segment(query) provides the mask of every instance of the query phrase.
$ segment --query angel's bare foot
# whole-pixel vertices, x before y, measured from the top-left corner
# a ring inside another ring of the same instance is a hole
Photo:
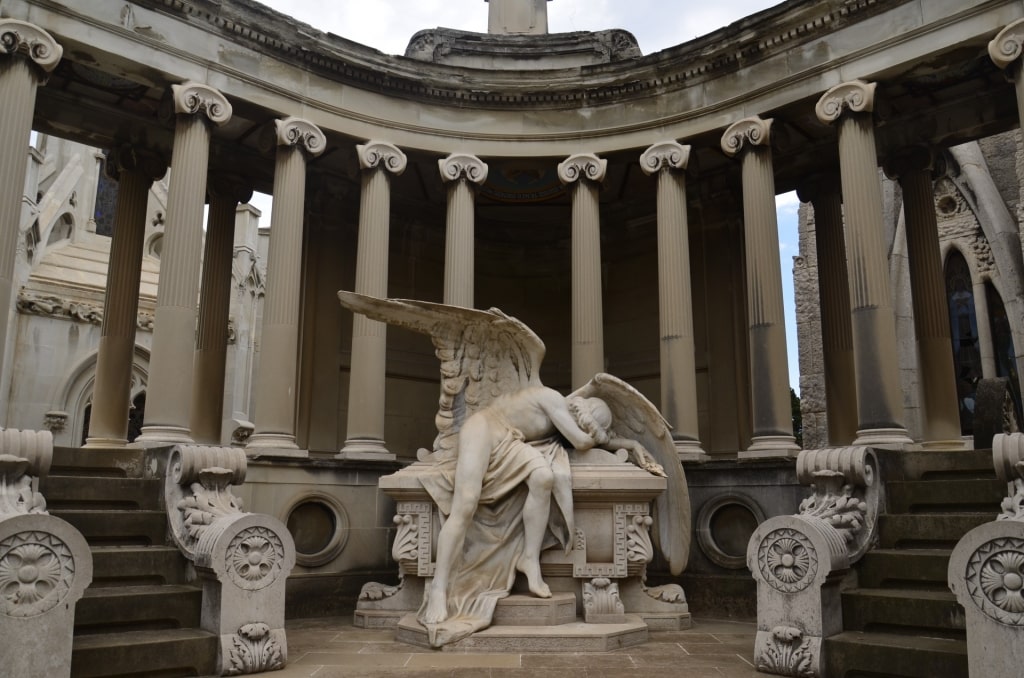
[[[444,592],[440,592],[430,589],[428,592],[427,603],[426,607],[420,619],[421,623],[428,624],[440,623],[447,619],[447,607],[446,596]]]
[[[521,556],[515,568],[526,576],[529,590],[536,596],[542,598],[551,598],[551,593],[550,588],[542,579],[538,560]]]

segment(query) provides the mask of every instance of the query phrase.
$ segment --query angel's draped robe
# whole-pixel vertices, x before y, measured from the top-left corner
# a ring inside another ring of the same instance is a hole
[[[567,552],[571,549],[573,532],[572,485],[568,454],[560,439],[551,438],[540,441],[525,441],[521,432],[502,422],[507,431],[501,443],[491,451],[478,506],[466,535],[463,549],[453,563],[449,579],[447,604],[449,617],[439,624],[425,624],[431,645],[437,647],[456,641],[490,625],[497,602],[509,594],[516,575],[516,566],[524,547],[523,509],[528,492],[526,480],[537,468],[550,467],[554,477],[550,515],[542,551],[559,543]],[[444,516],[450,515],[457,459],[453,456],[438,462],[433,473],[424,475],[420,480]],[[419,613],[421,618],[426,605],[425,601]]]

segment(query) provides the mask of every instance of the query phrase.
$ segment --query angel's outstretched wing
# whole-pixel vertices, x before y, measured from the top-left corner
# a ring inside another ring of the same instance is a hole
[[[671,437],[669,425],[650,401],[632,386],[609,374],[601,373],[570,396],[602,398],[612,411],[612,428],[616,436],[637,441],[648,451],[663,468],[667,481],[667,489],[655,500],[656,542],[669,564],[672,574],[676,575],[682,572],[687,563],[691,540],[690,517],[691,510],[686,480]]]
[[[396,299],[383,299],[346,291],[338,291],[339,300],[344,307],[373,319],[431,336],[440,365],[441,379],[441,393],[436,421],[438,435],[434,444],[434,451],[445,455],[456,450],[458,432],[466,418],[476,411],[485,407],[499,395],[515,392],[528,386],[540,385],[539,370],[546,349],[541,339],[522,322],[495,309],[484,311],[421,301]]]

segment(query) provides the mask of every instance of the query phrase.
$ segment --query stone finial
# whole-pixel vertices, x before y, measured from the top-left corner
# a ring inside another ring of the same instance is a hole
[[[45,73],[51,73],[62,58],[63,48],[55,41],[51,35],[39,27],[26,22],[10,19],[0,19],[0,55],[23,54]]]
[[[162,156],[149,150],[127,145],[123,145],[111,151],[107,157],[106,168],[107,175],[116,180],[122,171],[133,172],[151,181],[155,181],[163,177],[167,170],[167,162]]]
[[[822,123],[834,123],[842,114],[846,110],[857,113],[862,112],[872,112],[874,108],[875,91],[878,84],[855,80],[835,86],[828,90],[818,101],[815,108],[816,115]]]
[[[663,169],[685,170],[688,164],[691,147],[687,145],[683,145],[675,141],[665,141],[654,144],[641,155],[640,160],[641,167],[645,174],[652,175]]]
[[[489,14],[488,33],[493,34],[548,34],[547,10],[546,3],[551,0],[486,0],[489,4]]]
[[[221,126],[230,120],[232,113],[232,107],[222,93],[215,89],[203,84],[190,81],[180,84],[171,85],[174,110],[176,114],[194,115],[203,112],[214,125]]]
[[[571,156],[559,164],[557,170],[558,176],[563,184],[571,184],[582,178],[597,182],[603,181],[607,167],[607,160],[599,158],[593,154],[584,153]]]
[[[320,128],[308,120],[295,117],[289,117],[275,120],[276,143],[280,146],[297,146],[313,158],[319,155],[326,149],[326,137]]]
[[[1024,18],[1010,24],[997,34],[995,38],[989,42],[988,47],[990,58],[1001,69],[1005,69],[1022,55],[1024,48]]]
[[[407,157],[399,148],[389,143],[381,141],[368,141],[367,144],[356,145],[360,168],[364,170],[380,167],[397,176],[402,174],[407,166]]]
[[[486,181],[488,174],[488,165],[475,156],[467,154],[460,154],[456,153],[439,160],[439,168],[443,182],[456,181],[463,178],[475,184],[479,185]]]
[[[723,135],[721,142],[721,148],[726,155],[733,157],[739,154],[745,147],[762,146],[767,147],[770,142],[770,134],[773,118],[763,119],[757,116],[753,116],[738,121],[729,126]]]

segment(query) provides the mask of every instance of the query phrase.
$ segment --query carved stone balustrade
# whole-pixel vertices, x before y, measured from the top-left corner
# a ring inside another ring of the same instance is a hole
[[[165,482],[165,499],[173,538],[180,549],[194,564],[203,586],[202,628],[220,636],[218,663],[221,675],[251,674],[280,669],[287,663],[287,643],[284,626],[286,578],[295,564],[295,548],[291,535],[283,524],[272,516],[243,512],[240,499],[231,492],[230,486],[243,484],[246,472],[246,454],[242,448],[203,446],[175,446],[172,450]]]
[[[881,483],[877,477],[878,463],[874,453],[867,447],[841,447],[802,451],[797,460],[797,479],[814,490],[813,494],[802,502],[796,515],[774,517],[761,524],[752,535],[747,551],[747,563],[757,583],[758,629],[755,646],[755,663],[758,671],[776,675],[810,677],[821,677],[823,639],[842,630],[840,582],[851,565],[864,555],[876,539],[877,517],[882,507]]]
[[[68,523],[47,513],[45,500],[38,490],[39,479],[47,474],[52,459],[53,441],[51,432],[0,430],[0,639],[0,674],[7,676],[38,676],[57,677],[70,675],[75,606],[92,580],[92,555],[84,537]]]
[[[1008,678],[1019,676],[1024,660],[1024,433],[996,434],[993,441],[993,462],[997,477],[1007,483],[1007,495],[995,520],[972,529],[958,542],[950,558],[948,573],[949,587],[965,610],[966,619],[969,671],[971,676],[984,676],[988,678]]]
[[[644,583],[647,565],[653,558],[651,503],[666,488],[666,481],[627,462],[625,450],[616,455],[596,449],[572,455],[571,468],[575,534],[569,554],[556,547],[541,553],[542,575],[554,593],[574,593],[577,599],[577,613],[588,623],[621,623],[626,614],[638,616],[653,630],[678,630],[690,627],[690,614],[682,588],[676,585],[647,588]],[[419,480],[425,474],[438,472],[428,454],[422,460],[379,480],[380,489],[397,503],[397,514],[394,520],[397,530],[392,550],[402,581],[398,587],[372,583],[363,587],[355,615],[355,625],[369,628],[393,628],[404,615],[418,610],[423,600],[424,580],[434,574],[435,541],[440,527],[438,509]]]

